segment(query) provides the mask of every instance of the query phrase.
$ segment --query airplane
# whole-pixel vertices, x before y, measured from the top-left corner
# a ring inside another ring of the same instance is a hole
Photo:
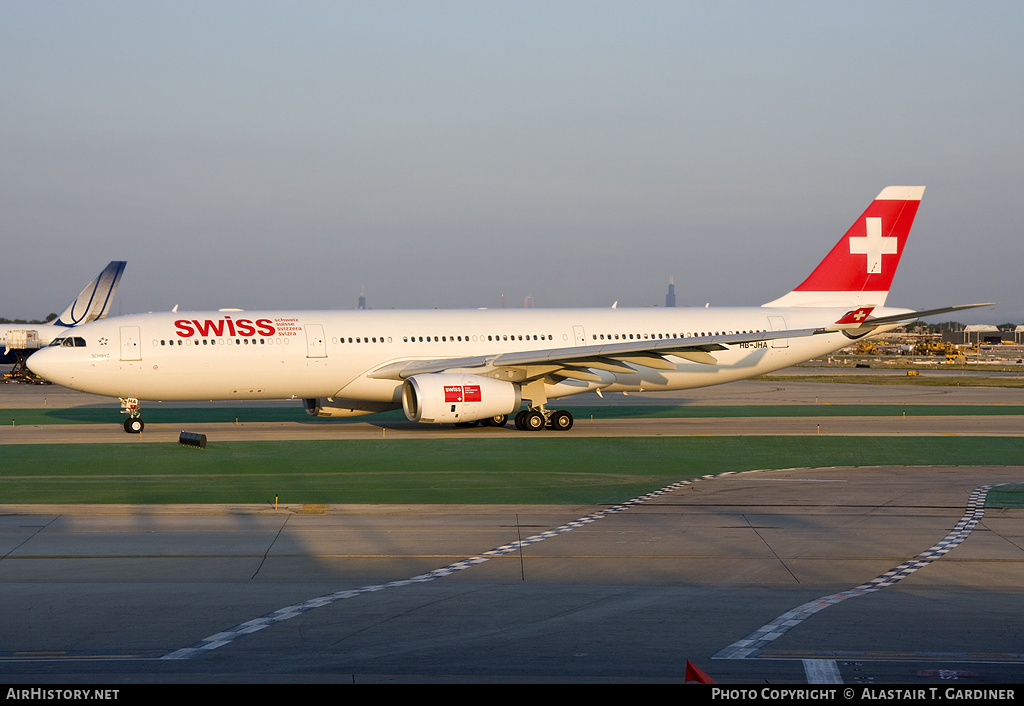
[[[44,324],[8,324],[0,330],[0,346],[4,346],[4,353],[0,360],[4,363],[16,363],[9,379],[20,377],[25,367],[26,358],[32,351],[49,345],[53,339],[68,333],[66,329],[106,317],[126,265],[126,261],[111,261],[81,292],[55,320]]]
[[[762,306],[742,308],[644,308],[398,311],[390,310],[247,312],[235,309],[186,314],[179,312],[129,315],[86,324],[31,356],[28,367],[48,380],[70,388],[120,398],[127,433],[143,431],[140,400],[300,399],[309,415],[327,417],[351,417],[402,408],[411,422],[504,426],[513,414],[518,430],[570,430],[574,419],[569,411],[548,409],[548,401],[586,392],[669,391],[720,384],[759,375],[833,352],[864,336],[891,329],[921,317],[989,304],[961,305],[921,311],[885,307],[885,301],[925,187],[890,186],[884,189],[801,285]]]

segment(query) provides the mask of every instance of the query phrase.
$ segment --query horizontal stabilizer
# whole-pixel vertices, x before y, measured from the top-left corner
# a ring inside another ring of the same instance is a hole
[[[904,322],[908,323],[924,317],[940,314],[995,305],[995,303],[975,303],[977,304],[959,305],[886,316],[882,317],[872,318],[866,314],[860,323],[855,323],[855,318],[865,311],[865,309],[858,309],[845,315],[832,325],[821,330],[820,333],[826,333],[844,330],[850,332],[860,329],[871,330],[881,325]],[[873,308],[866,308],[868,315]]]

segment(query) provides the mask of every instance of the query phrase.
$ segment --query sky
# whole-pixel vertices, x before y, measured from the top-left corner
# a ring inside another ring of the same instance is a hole
[[[1016,2],[561,2],[413,1],[173,2],[0,2],[0,317],[38,318],[61,310],[109,260],[128,260],[112,314],[179,309],[352,309],[363,291],[371,308],[520,307],[528,295],[537,307],[663,306],[670,277],[680,305],[760,305],[799,285],[880,190],[892,184],[928,187],[887,303],[916,309],[992,300],[1000,305],[956,316],[966,323],[1024,323],[1021,271],[1024,252],[1024,94],[1018,73],[1024,64],[1024,4]]]

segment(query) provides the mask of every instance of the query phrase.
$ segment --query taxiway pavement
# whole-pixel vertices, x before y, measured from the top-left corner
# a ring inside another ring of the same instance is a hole
[[[970,494],[983,485],[1021,480],[1021,468],[910,468],[886,467],[749,472],[703,479],[621,508],[545,506],[392,506],[0,507],[5,628],[0,634],[0,676],[18,683],[162,682],[679,682],[689,659],[720,683],[807,683],[813,674],[832,674],[849,684],[869,677],[876,683],[940,683],[935,674],[961,673],[980,683],[1019,683],[1024,666],[1019,616],[1024,613],[1024,510],[990,510],[968,530],[953,530],[969,511]],[[843,600],[797,620],[753,652],[737,650],[793,610],[865,585],[903,566],[904,575],[888,586]]]
[[[554,506],[31,506],[0,505],[0,576],[6,617],[0,636],[0,676],[11,683],[532,682],[680,682],[688,659],[722,684],[822,682],[927,684],[1020,683],[1024,670],[1021,617],[1024,610],[1024,511],[987,509],[979,516],[976,493],[990,485],[1024,481],[1022,467],[882,467],[762,471],[709,477],[616,507]],[[849,394],[911,403],[904,387],[827,385],[833,404]],[[747,387],[747,405],[782,397],[804,401],[823,392],[809,387],[772,384],[773,391]],[[957,424],[950,433],[983,434],[964,425],[978,418],[988,426],[1019,418],[987,417],[931,418],[931,424]],[[993,404],[1021,404],[1021,391],[964,389],[968,399],[997,399]],[[97,427],[55,426],[53,440]],[[940,392],[941,404],[970,404],[955,391]],[[712,419],[711,424],[769,424],[772,420]],[[335,433],[335,426],[308,425],[316,434]],[[141,444],[162,432],[147,425]],[[666,421],[692,430],[694,419]],[[850,426],[849,418],[829,418],[827,423]],[[249,438],[271,432],[240,428]],[[113,435],[128,440],[114,419]],[[886,419],[889,426],[917,420]],[[585,432],[583,419],[569,434]]]

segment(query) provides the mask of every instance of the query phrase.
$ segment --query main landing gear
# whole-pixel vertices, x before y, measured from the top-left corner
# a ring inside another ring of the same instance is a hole
[[[560,431],[565,431],[572,428],[574,419],[571,413],[563,410],[551,411],[541,407],[536,407],[520,411],[515,417],[515,425],[517,429],[525,431],[537,431],[545,428]],[[477,421],[461,422],[454,424],[460,428],[469,428],[479,426],[504,427],[508,419],[508,415],[500,415],[495,417]]]
[[[129,415],[123,425],[125,432],[130,433],[137,434],[142,432],[144,428],[144,423],[140,415],[140,406],[138,398],[119,398],[122,408],[122,413]]]
[[[566,431],[572,428],[574,419],[570,412],[562,410],[550,411],[541,407],[519,411],[515,418],[515,425],[517,429],[528,431],[535,431],[547,428],[558,431]]]

